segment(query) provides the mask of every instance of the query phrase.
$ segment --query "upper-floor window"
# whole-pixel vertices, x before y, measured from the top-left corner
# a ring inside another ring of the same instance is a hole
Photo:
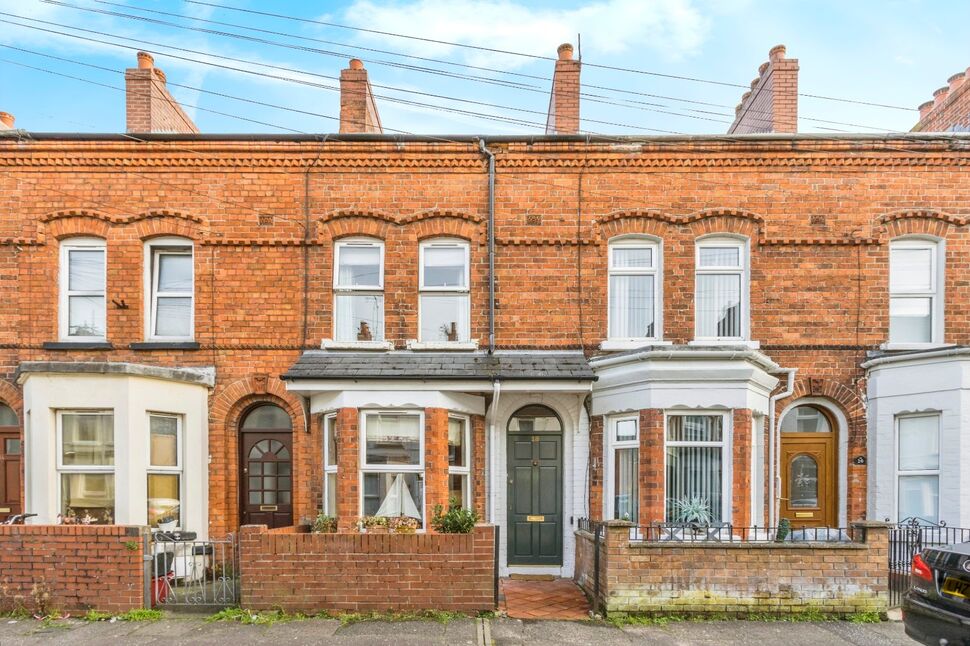
[[[943,309],[943,300],[940,288],[941,282],[941,251],[937,242],[925,239],[901,239],[892,242],[890,248],[890,322],[889,343],[941,343],[943,335],[942,317]]]
[[[164,238],[151,241],[146,245],[146,275],[149,281],[146,318],[148,322],[147,338],[158,339],[186,340],[194,338],[194,256],[191,241],[179,238]]]
[[[60,337],[65,340],[104,340],[106,336],[106,249],[104,240],[95,238],[75,238],[62,242],[60,249]]]
[[[469,256],[469,245],[464,241],[439,239],[422,243],[420,247],[419,274],[419,342],[426,343],[466,342],[470,340]]]
[[[709,340],[745,340],[748,334],[747,294],[748,290],[748,258],[746,241],[733,238],[705,238],[696,244],[696,273],[695,338]]]
[[[351,239],[335,243],[334,272],[334,339],[339,342],[353,342],[384,341],[384,244],[378,240],[364,239]]]
[[[660,248],[657,243],[643,238],[630,238],[611,241],[609,248],[609,339],[617,340],[659,339],[661,334],[660,327],[661,308],[660,303]]]

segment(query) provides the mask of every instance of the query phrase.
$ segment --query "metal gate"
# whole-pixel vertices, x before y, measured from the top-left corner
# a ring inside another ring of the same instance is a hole
[[[938,525],[918,517],[904,519],[889,529],[889,606],[894,607],[901,605],[902,597],[909,587],[911,562],[914,556],[925,548],[937,546],[942,546],[970,541],[970,528],[959,528],[949,527],[942,520]]]
[[[147,543],[149,549],[145,555],[146,582],[145,605],[152,608],[178,608],[219,609],[239,604],[238,547],[235,535],[230,534],[222,539],[197,540],[194,532],[167,532],[157,531]]]

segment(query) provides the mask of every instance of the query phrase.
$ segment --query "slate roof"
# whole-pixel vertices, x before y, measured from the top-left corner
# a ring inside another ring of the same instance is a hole
[[[596,379],[583,353],[545,352],[484,353],[432,352],[396,352],[384,353],[308,351],[281,377],[286,380],[312,379],[316,380],[327,379],[448,379],[473,380],[498,378],[505,380],[583,380],[592,381]]]

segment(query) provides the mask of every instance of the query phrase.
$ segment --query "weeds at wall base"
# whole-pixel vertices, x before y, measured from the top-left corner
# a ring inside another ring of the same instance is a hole
[[[878,612],[863,612],[846,614],[828,613],[811,610],[803,612],[786,614],[758,613],[713,613],[679,614],[615,614],[607,618],[606,622],[618,627],[644,625],[664,625],[676,622],[734,621],[738,620],[764,622],[823,622],[846,621],[853,623],[878,623],[886,620],[886,616]]]
[[[371,621],[397,622],[416,621],[433,621],[444,624],[454,620],[469,619],[471,615],[458,612],[433,610],[406,612],[339,612],[323,611],[310,615],[303,613],[288,613],[282,610],[264,611],[254,611],[238,608],[226,608],[206,618],[206,622],[236,622],[248,625],[267,625],[312,619],[338,620],[342,626]],[[495,613],[481,613],[477,616],[493,617]]]

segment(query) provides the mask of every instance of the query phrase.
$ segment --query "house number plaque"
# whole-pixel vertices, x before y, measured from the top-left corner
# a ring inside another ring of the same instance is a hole
[[[527,516],[527,522],[544,522],[545,518],[544,515],[531,515]]]

